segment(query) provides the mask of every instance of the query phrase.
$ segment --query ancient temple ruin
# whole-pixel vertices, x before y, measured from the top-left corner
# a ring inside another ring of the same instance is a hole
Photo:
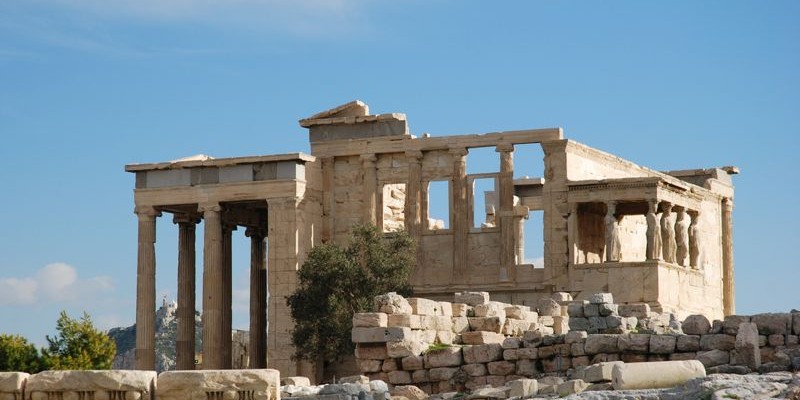
[[[296,272],[310,248],[319,243],[345,241],[354,223],[371,222],[388,234],[404,227],[418,242],[418,264],[412,280],[417,296],[449,298],[456,291],[489,291],[496,300],[527,305],[554,292],[569,292],[577,299],[599,292],[611,292],[618,303],[646,302],[654,309],[684,316],[697,312],[715,320],[734,312],[733,252],[732,245],[733,167],[658,172],[565,138],[561,129],[537,129],[439,137],[410,135],[405,114],[370,114],[366,103],[354,101],[299,121],[309,132],[311,155],[300,153],[217,159],[205,156],[160,163],[127,165],[125,170],[135,174],[135,211],[139,220],[136,337],[137,369],[154,369],[155,252],[156,220],[169,213],[179,228],[177,368],[194,369],[195,229],[200,222],[204,231],[202,300],[204,352],[203,369],[231,368],[231,234],[241,227],[251,239],[251,295],[250,352],[251,368],[278,368],[284,376],[313,374],[291,358],[291,321],[285,299],[296,287]],[[540,144],[544,155],[544,177],[514,180],[514,146]],[[543,269],[527,263],[523,251],[524,221],[533,212],[543,213]],[[470,150],[489,147],[500,154],[496,173],[467,174]],[[446,189],[449,215],[437,219],[430,214],[429,193],[434,184]],[[492,181],[494,190],[479,192],[474,183],[480,179]],[[477,199],[485,202],[485,215],[475,217]]]

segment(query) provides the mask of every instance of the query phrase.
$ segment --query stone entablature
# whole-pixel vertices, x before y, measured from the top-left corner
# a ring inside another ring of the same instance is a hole
[[[182,229],[180,272],[179,304],[195,304],[189,279],[194,270],[193,229],[202,221],[205,234],[203,269],[205,278],[203,310],[209,322],[203,368],[228,368],[229,345],[222,332],[230,328],[230,235],[240,225],[252,233],[251,293],[257,293],[251,305],[251,360],[262,360],[266,340],[266,364],[288,375],[315,375],[307,367],[291,360],[291,319],[283,298],[296,289],[296,272],[310,249],[319,243],[346,241],[354,223],[373,223],[386,233],[402,227],[417,241],[417,266],[411,280],[416,294],[444,300],[454,291],[486,291],[508,303],[532,305],[555,292],[568,292],[579,300],[597,292],[611,292],[632,302],[646,302],[654,309],[685,315],[698,312],[715,319],[734,312],[732,216],[733,188],[730,176],[739,171],[734,167],[658,172],[565,138],[560,127],[435,137],[411,135],[404,113],[371,114],[366,103],[354,101],[298,121],[309,133],[310,153],[216,159],[204,156],[163,163],[129,165],[125,168],[136,175],[135,203],[140,225],[137,324],[145,328],[137,340],[139,368],[151,369],[152,344],[147,314],[154,308],[155,222],[162,213],[172,213]],[[541,215],[544,242],[541,265],[532,266],[524,249],[525,222],[534,212]],[[514,159],[522,145],[539,145],[543,153],[543,177],[513,178],[535,174],[515,169]],[[495,168],[476,174],[467,174],[472,150],[491,148],[498,156]],[[266,306],[257,290],[269,274],[269,335],[261,335]],[[443,188],[447,214],[433,215],[433,187]],[[490,182],[488,191],[476,189],[479,181]],[[485,209],[475,207],[481,199]],[[262,260],[265,245],[267,262]]]

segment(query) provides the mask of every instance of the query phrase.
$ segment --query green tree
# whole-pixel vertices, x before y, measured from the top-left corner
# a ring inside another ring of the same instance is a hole
[[[42,371],[42,360],[39,352],[33,344],[29,343],[27,339],[18,335],[12,335],[2,334],[0,337],[0,371],[8,371],[19,372],[36,373]]]
[[[113,340],[106,334],[94,328],[90,317],[85,311],[80,320],[70,318],[63,310],[57,322],[57,328],[58,334],[54,337],[46,336],[48,346],[42,350],[45,366],[49,369],[65,370],[110,369],[116,352],[116,346]]]
[[[321,244],[312,249],[298,272],[298,289],[286,299],[295,324],[292,334],[292,342],[295,347],[294,359],[313,361],[335,362],[344,355],[353,353],[354,349],[350,336],[353,314],[359,312],[366,312],[372,309],[374,296],[393,291],[406,296],[411,294],[410,275],[415,263],[415,243],[406,232],[400,231],[385,236],[373,225],[355,225],[352,230],[349,244],[344,248],[335,244]]]

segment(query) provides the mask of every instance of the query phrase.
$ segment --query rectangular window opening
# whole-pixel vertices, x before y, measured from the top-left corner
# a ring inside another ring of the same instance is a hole
[[[521,219],[520,223],[519,232],[521,236],[516,256],[518,264],[525,264],[532,265],[536,268],[544,268],[544,236],[544,225],[543,220],[544,212],[540,210],[531,210],[527,219]]]
[[[496,227],[496,221],[495,217],[499,205],[497,201],[497,195],[496,178],[492,177],[481,177],[472,179],[472,194],[473,228],[491,228]]]
[[[529,144],[518,144],[514,145],[514,179],[544,178],[544,153],[540,144],[535,143]]]
[[[398,231],[404,229],[405,225],[405,204],[407,192],[405,183],[396,183],[392,184],[387,184],[383,185],[382,194],[382,231],[386,233]]]
[[[466,170],[467,174],[494,173],[500,171],[500,155],[495,149],[495,147],[480,147],[478,148],[470,148],[467,156],[466,165]]]
[[[427,196],[428,207],[427,218],[427,229],[433,230],[449,229],[450,221],[450,189],[448,180],[441,180],[437,181],[430,181],[428,185]]]

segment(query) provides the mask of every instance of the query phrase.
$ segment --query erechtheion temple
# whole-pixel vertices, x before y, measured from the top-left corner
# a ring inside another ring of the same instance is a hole
[[[135,177],[135,211],[138,217],[137,331],[136,344],[137,369],[154,369],[155,254],[156,220],[169,212],[179,227],[177,369],[194,369],[195,235],[197,224],[202,222],[204,241],[202,257],[203,369],[230,369],[231,339],[231,234],[239,227],[251,238],[250,367],[279,369],[282,376],[312,375],[291,358],[291,320],[284,298],[295,290],[297,270],[314,244],[346,241],[353,224],[371,222],[387,233],[402,227],[418,241],[417,266],[412,279],[416,295],[435,299],[462,290],[490,292],[493,299],[525,305],[557,291],[569,292],[577,299],[599,292],[611,292],[618,303],[646,302],[654,309],[684,316],[697,312],[715,320],[734,312],[732,221],[734,167],[657,172],[563,137],[562,129],[538,129],[438,137],[410,135],[405,114],[370,114],[366,103],[354,101],[299,121],[308,130],[311,152],[218,159],[202,156],[168,162],[125,166]],[[533,212],[543,213],[543,269],[525,263],[523,252],[524,221]],[[544,177],[514,180],[515,145],[539,144],[544,155]],[[492,148],[500,157],[494,173],[467,174],[471,149]],[[429,213],[429,188],[438,182],[446,187],[449,216],[437,219]],[[495,189],[476,193],[474,182],[479,179],[492,181]],[[476,199],[485,199],[485,213],[475,225]]]

